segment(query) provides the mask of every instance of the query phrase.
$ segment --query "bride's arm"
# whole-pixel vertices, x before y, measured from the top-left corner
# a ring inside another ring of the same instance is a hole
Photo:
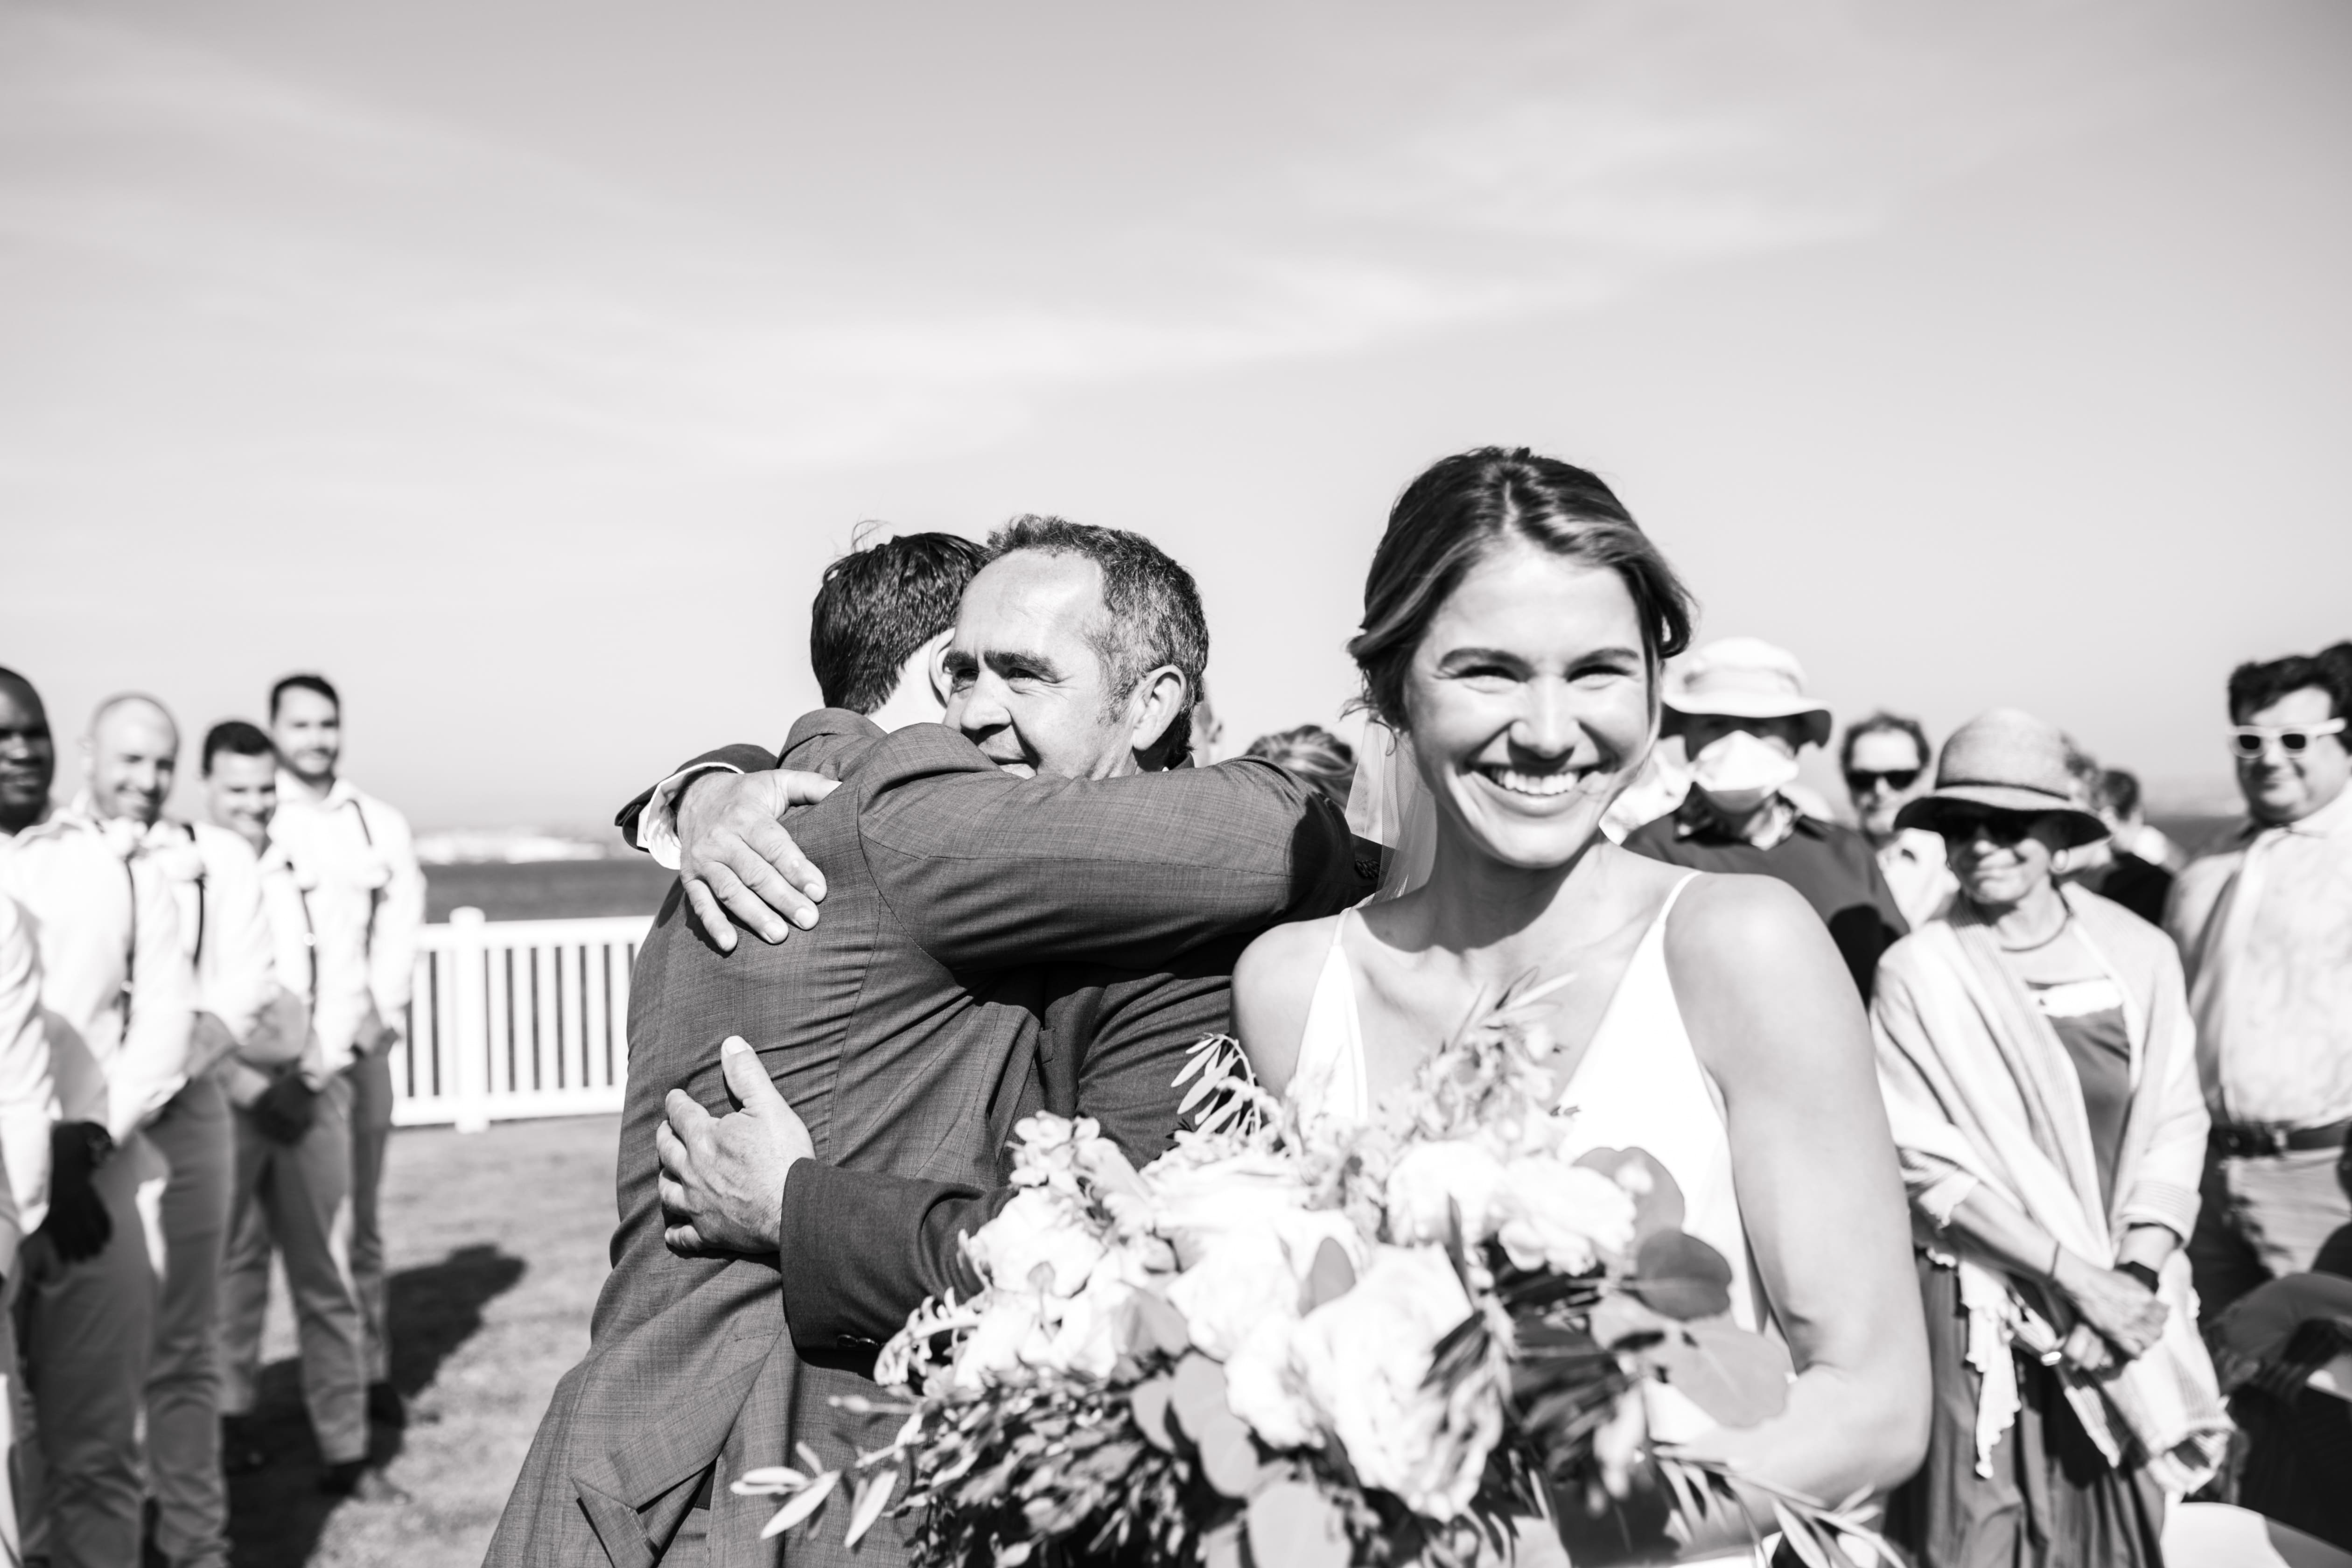
[[[1307,1014],[1331,938],[1334,917],[1273,927],[1251,942],[1236,963],[1233,977],[1233,1030],[1242,1044],[1259,1084],[1278,1095],[1286,1091],[1297,1067]]]
[[[1852,978],[1820,920],[1790,888],[1757,877],[1715,877],[1694,888],[1670,916],[1665,950],[1677,999],[1696,1051],[1725,1096],[1737,1193],[1751,1247],[1799,1373],[1783,1414],[1749,1429],[1718,1428],[1693,1447],[1735,1461],[1761,1479],[1835,1505],[1858,1490],[1889,1489],[1910,1476],[1925,1452],[1930,1405],[1929,1370],[1905,1197],[1876,1079],[1868,1025]]]

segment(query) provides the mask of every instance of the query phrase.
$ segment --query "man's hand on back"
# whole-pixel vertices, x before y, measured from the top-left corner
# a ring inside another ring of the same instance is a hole
[[[666,1099],[667,1121],[656,1128],[656,1139],[661,1173],[656,1188],[666,1221],[665,1240],[673,1251],[688,1256],[776,1253],[781,1247],[782,1197],[788,1172],[794,1162],[814,1155],[808,1129],[770,1081],[757,1054],[739,1037],[730,1037],[722,1047],[722,1068],[730,1090],[743,1109],[716,1119],[688,1094],[674,1089]]]
[[[732,952],[736,941],[730,914],[771,944],[782,942],[794,924],[804,930],[814,926],[826,889],[822,873],[803,855],[778,820],[789,806],[822,802],[838,782],[793,769],[746,773],[711,773],[692,780],[678,795],[677,813],[681,879],[695,921],[721,952]]]

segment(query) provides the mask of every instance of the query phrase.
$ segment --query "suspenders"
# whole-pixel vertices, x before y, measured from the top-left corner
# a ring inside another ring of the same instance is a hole
[[[200,967],[207,926],[207,895],[206,876],[199,853],[198,870],[194,881],[197,905],[196,932],[191,958],[192,967]],[[187,837],[192,852],[197,850],[197,840],[192,824],[179,824]]]

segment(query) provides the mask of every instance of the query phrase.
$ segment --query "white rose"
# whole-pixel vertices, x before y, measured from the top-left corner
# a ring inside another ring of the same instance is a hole
[[[1107,1250],[1084,1214],[1072,1200],[1048,1187],[1030,1187],[1018,1192],[996,1215],[971,1236],[968,1244],[974,1261],[999,1289],[1029,1290],[1042,1288],[1063,1297],[1076,1294]]]
[[[1023,1364],[1023,1351],[1032,1339],[1041,1337],[1040,1298],[1032,1292],[994,1292],[975,1328],[958,1346],[952,1379],[961,1388],[977,1388],[1018,1371]]]
[[[1352,1289],[1307,1315],[1290,1334],[1290,1366],[1323,1421],[1343,1442],[1350,1463],[1363,1482],[1394,1492],[1417,1512],[1441,1520],[1455,1518],[1468,1504],[1500,1427],[1499,1407],[1466,1431],[1448,1428],[1446,1402],[1440,1391],[1423,1386],[1438,1342],[1471,1313],[1471,1304],[1444,1254],[1433,1247],[1378,1247]]]
[[[1253,1326],[1224,1362],[1227,1407],[1269,1446],[1277,1448],[1303,1447],[1315,1441],[1317,1432],[1316,1408],[1307,1395],[1292,1359],[1292,1338],[1299,1320],[1290,1314],[1268,1316]]]
[[[1384,1190],[1390,1239],[1401,1245],[1446,1242],[1453,1213],[1458,1210],[1465,1245],[1475,1246],[1493,1235],[1499,1195],[1505,1184],[1505,1167],[1488,1149],[1471,1140],[1416,1143],[1406,1150],[1391,1171]]]
[[[1255,1323],[1269,1316],[1296,1317],[1300,1286],[1277,1233],[1270,1225],[1226,1232],[1211,1243],[1193,1264],[1167,1286],[1167,1299],[1183,1316],[1194,1345],[1213,1359],[1226,1361]]]
[[[1047,1304],[1048,1312],[1059,1311],[1039,1344],[1034,1338],[1024,1344],[1023,1360],[1034,1366],[1097,1378],[1108,1376],[1118,1357],[1124,1315],[1134,1288],[1117,1257],[1106,1257],[1090,1274],[1084,1289],[1066,1301]]]
[[[1506,1169],[1500,1201],[1502,1218],[1495,1233],[1515,1264],[1523,1268],[1548,1268],[1559,1273],[1581,1274],[1592,1268],[1602,1256],[1622,1255],[1632,1248],[1636,1205],[1622,1187],[1601,1173],[1549,1157],[1515,1160]]]
[[[1171,1153],[1146,1168],[1141,1176],[1151,1195],[1154,1228],[1174,1245],[1180,1259],[1188,1264],[1203,1256],[1216,1238],[1234,1231],[1264,1227],[1276,1212],[1302,1210],[1309,1195],[1295,1164],[1282,1156],[1248,1154],[1217,1161],[1214,1164],[1189,1164]]]

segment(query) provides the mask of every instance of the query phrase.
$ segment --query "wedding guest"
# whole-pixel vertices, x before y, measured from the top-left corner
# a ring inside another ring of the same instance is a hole
[[[2140,811],[2138,780],[2126,771],[2108,769],[2100,772],[2094,782],[2094,809],[2109,829],[2109,838],[2084,847],[2070,868],[2068,879],[2125,907],[2152,923],[2160,924],[2176,876],[2163,859],[2172,847],[2164,836],[2146,824]]]
[[[1736,637],[1710,644],[1687,656],[1668,676],[1663,699],[1667,728],[1681,736],[1690,763],[1691,790],[1675,813],[1628,834],[1623,847],[1654,858],[1696,869],[1760,874],[1784,880],[1801,893],[1827,925],[1862,997],[1867,1001],[1879,955],[1908,929],[1867,840],[1853,829],[1808,813],[1791,795],[1802,747],[1825,744],[1832,729],[1831,711],[1806,695],[1801,668],[1791,653],[1758,639]]]
[[[62,1568],[117,1568],[141,1560],[142,1496],[136,1434],[155,1334],[161,1235],[149,1230],[137,1197],[142,1184],[164,1182],[168,1170],[145,1131],[185,1085],[194,991],[171,888],[139,853],[136,830],[71,808],[11,817],[0,844],[0,890],[23,907],[36,934],[41,974],[41,1005],[58,1102],[47,1213],[21,1257],[14,1309],[36,1428],[33,1441],[18,1444],[19,1481],[29,1479],[24,1555]],[[56,752],[41,699],[21,675],[0,669],[0,735],[11,742],[17,797],[47,801]]]
[[[357,919],[363,932],[365,1009],[353,1017],[330,1006],[332,1000],[358,989],[354,977],[323,971],[337,948],[321,943],[315,1023],[328,1069],[341,1071],[351,1083],[352,1215],[349,1259],[365,1325],[370,1417],[397,1427],[406,1417],[392,1382],[380,1194],[394,1108],[390,1056],[402,1038],[425,898],[425,881],[405,816],[341,775],[341,706],[336,689],[316,673],[281,679],[270,690],[269,731],[280,763],[272,837],[315,884],[310,900],[313,917],[323,927]]]
[[[2194,1039],[2178,955],[2159,932],[2110,902],[2055,880],[2057,855],[2105,835],[2104,824],[2074,803],[2064,735],[2025,713],[1999,709],[1969,721],[1947,741],[1933,793],[1903,807],[1898,821],[1942,835],[1960,889],[1949,910],[1886,952],[1873,1008],[1884,1088],[1913,1204],[1935,1384],[1935,1416],[1926,1465],[1895,1497],[1888,1530],[1928,1568],[2086,1568],[2160,1563],[2166,1494],[2195,1489],[2217,1467],[2230,1428],[2193,1320],[2182,1244],[2195,1222],[2206,1117],[2197,1085]]]
[[[2352,1129],[2352,800],[2346,717],[2352,712],[2352,642],[2308,655],[2242,665],[2229,678],[2230,744],[2251,820],[2233,844],[2181,872],[2166,921],[2188,964],[2205,1096],[2214,1123],[2203,1173],[2203,1206],[2190,1250],[2205,1310],[2213,1314],[2263,1280],[2308,1270],[2321,1244],[2352,1215],[2336,1168]]]
[[[1319,725],[1308,724],[1263,736],[1251,742],[1242,755],[1265,759],[1316,785],[1340,808],[1346,808],[1355,775],[1355,753],[1348,743]]]
[[[919,532],[864,542],[828,564],[811,608],[810,662],[823,705],[864,715],[887,732],[916,723],[940,721],[950,696],[944,661],[961,595],[986,559],[981,544],[944,532]],[[667,870],[679,868],[679,847],[675,826],[675,801],[686,785],[708,771],[741,771],[740,762],[723,748],[694,760],[624,808],[632,841]],[[688,882],[688,892],[698,900],[709,896],[699,883]],[[716,907],[696,907],[723,925]],[[730,872],[719,873],[732,891]]]
[[[222,1260],[226,1241],[235,1161],[234,1132],[218,1068],[257,1031],[283,1024],[268,1011],[276,988],[274,946],[262,906],[259,861],[236,835],[214,826],[167,819],[163,812],[175,782],[180,737],[170,713],[151,697],[124,694],[100,705],[83,742],[89,788],[78,806],[100,821],[134,829],[141,856],[173,894],[183,954],[194,973],[196,992],[184,1085],[151,1123],[147,1136],[170,1170],[159,1209],[165,1251],[153,1352],[145,1393],[147,1469],[155,1506],[154,1544],[169,1564],[226,1568],[227,1503],[218,1445],[216,1327]]]
[[[6,1300],[8,1283],[17,1278],[26,1238],[47,1218],[49,1128],[58,1113],[49,1051],[40,1011],[40,973],[37,946],[24,911],[10,896],[0,892],[0,1300]],[[6,1456],[16,1446],[16,1400],[0,1396],[0,1563],[22,1561],[16,1506]],[[13,1312],[0,1309],[0,1367],[13,1376],[18,1364]]]
[[[1945,910],[1956,889],[1942,840],[1923,829],[1897,827],[1895,819],[1902,807],[1927,788],[1927,770],[1934,752],[1923,725],[1914,718],[1879,710],[1848,727],[1840,748],[1841,769],[1861,832],[1873,847],[1881,872],[1906,923],[1914,930]]]
[[[361,1492],[369,1443],[364,1328],[347,1255],[351,1186],[350,1076],[326,1061],[311,1026],[315,973],[344,977],[341,994],[327,1005],[330,1034],[349,1034],[334,1018],[358,1018],[368,1007],[363,924],[348,918],[336,924],[337,902],[326,900],[327,924],[315,931],[300,871],[268,837],[277,802],[277,756],[267,735],[256,725],[235,720],[214,725],[203,741],[202,768],[207,815],[257,855],[262,908],[275,955],[272,1012],[284,1022],[278,1030],[256,1030],[219,1068],[235,1110],[236,1168],[220,1311],[222,1446],[225,1465],[232,1473],[258,1468],[268,1458],[249,1421],[257,1395],[273,1246],[281,1256],[295,1316],[303,1397],[324,1468],[320,1485],[331,1493]],[[320,962],[321,941],[340,950]]]

